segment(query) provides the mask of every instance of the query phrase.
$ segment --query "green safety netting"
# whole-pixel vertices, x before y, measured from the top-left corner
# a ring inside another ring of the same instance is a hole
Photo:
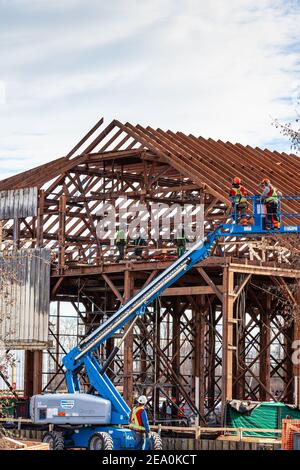
[[[300,419],[300,409],[295,407],[295,406],[277,402],[256,402],[233,400],[226,404],[224,422],[224,426],[239,428],[250,428],[273,429],[281,429],[282,425],[282,419],[288,418],[295,419]],[[278,437],[278,433],[258,432],[243,432],[243,436],[254,437],[270,437],[274,438]]]

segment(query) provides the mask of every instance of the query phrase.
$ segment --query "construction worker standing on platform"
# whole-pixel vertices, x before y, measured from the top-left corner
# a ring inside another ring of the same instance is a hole
[[[138,259],[142,259],[143,253],[143,247],[145,247],[147,245],[146,240],[139,235],[134,241],[133,243],[135,247],[134,253],[136,258]]]
[[[177,252],[178,258],[184,254],[186,250],[186,245],[187,241],[184,229],[182,228],[177,234],[176,238]]]
[[[261,183],[262,191],[261,196],[261,200],[264,205],[265,203],[266,213],[266,217],[265,230],[271,230],[273,229],[278,230],[280,227],[280,218],[278,214],[279,206],[279,194],[280,194],[272,184],[268,178],[264,178]]]
[[[117,261],[120,261],[124,259],[125,253],[125,248],[127,244],[126,233],[126,227],[124,224],[121,229],[121,226],[120,229],[116,232],[115,243],[117,247],[119,252],[119,257],[118,255]]]
[[[235,177],[232,182],[232,186],[230,190],[229,196],[232,204],[232,216],[237,224],[241,223],[243,225],[248,225],[248,218],[247,213],[248,207],[247,194],[245,189],[242,185],[241,179],[239,177]]]
[[[145,395],[141,395],[137,400],[138,404],[132,408],[130,416],[130,421],[129,428],[135,431],[135,439],[140,442],[141,448],[144,448],[146,443],[146,438],[149,437],[150,429],[147,413],[145,408],[146,402],[147,404],[147,399]]]

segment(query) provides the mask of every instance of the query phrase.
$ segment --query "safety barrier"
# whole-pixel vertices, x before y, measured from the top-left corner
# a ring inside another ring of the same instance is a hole
[[[300,420],[290,419],[283,419],[282,422],[282,449],[285,450],[293,450],[293,436],[295,432],[300,432]]]
[[[268,211],[265,203],[260,195],[244,197],[248,201],[244,205],[239,202],[239,197],[232,198],[233,204],[231,217],[234,223],[239,224],[252,224],[264,230],[266,225],[266,219],[271,216],[277,216],[280,222],[280,223],[287,224],[292,220],[300,219],[300,196],[295,196],[291,195],[287,196],[285,195],[278,197],[276,208],[273,212]]]

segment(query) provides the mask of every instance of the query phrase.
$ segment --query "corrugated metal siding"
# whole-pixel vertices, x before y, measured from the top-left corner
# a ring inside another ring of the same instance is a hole
[[[5,318],[0,325],[0,335],[6,346],[15,349],[43,349],[47,346],[48,336],[49,308],[50,274],[50,250],[46,249],[34,249],[30,250],[21,250],[13,254],[6,255],[5,259],[0,254],[0,268],[5,265],[11,269],[14,280],[6,289],[8,293],[6,299],[0,293],[0,308],[1,316]]]
[[[32,188],[27,188],[12,190],[0,191],[0,219],[4,219],[23,218],[27,217],[36,216],[37,214],[38,188],[34,187]]]

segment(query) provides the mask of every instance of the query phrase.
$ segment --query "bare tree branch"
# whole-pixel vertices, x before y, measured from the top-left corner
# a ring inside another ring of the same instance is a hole
[[[300,153],[300,108],[300,93],[297,99],[297,101],[295,112],[296,116],[294,120],[290,122],[286,123],[281,123],[278,119],[274,119],[272,123],[276,128],[280,130],[281,134],[289,139],[291,144],[291,150],[296,153]]]

